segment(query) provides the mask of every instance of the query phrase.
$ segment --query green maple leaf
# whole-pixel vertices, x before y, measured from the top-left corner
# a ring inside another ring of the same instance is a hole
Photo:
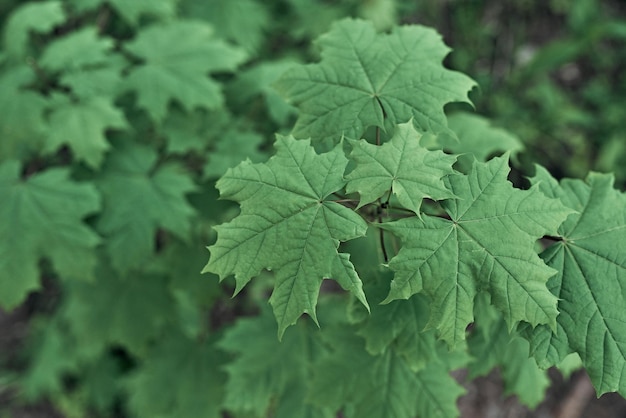
[[[348,183],[346,189],[348,193],[358,192],[361,197],[359,207],[370,203],[390,192],[396,195],[400,203],[406,208],[418,213],[423,199],[427,197],[438,200],[454,197],[444,184],[443,177],[454,172],[452,166],[457,158],[453,156],[447,155],[440,151],[429,151],[421,146],[419,142],[421,136],[414,128],[412,122],[398,125],[391,140],[381,146],[371,144],[364,140],[353,142],[353,149],[349,158],[356,163],[356,168],[346,176]]]
[[[127,129],[128,125],[123,112],[114,106],[111,100],[101,97],[96,97],[79,102],[73,102],[63,96],[57,95],[54,100],[55,106],[49,117],[49,133],[44,148],[44,152],[52,153],[67,144],[71,149],[76,160],[83,161],[89,166],[96,169],[101,166],[105,153],[110,147],[105,136],[105,131],[112,128],[119,129]]]
[[[279,137],[276,143],[277,152],[267,163],[255,164],[247,161],[229,170],[217,183],[221,197],[239,202],[242,211],[233,221],[217,227],[218,241],[209,248],[211,255],[205,270],[219,275],[223,279],[231,274],[235,276],[237,293],[264,268],[275,272],[275,286],[270,300],[279,325],[278,330],[279,336],[304,312],[316,320],[315,308],[322,279],[332,278],[354,293],[362,303],[367,304],[360,281],[347,254],[337,253],[338,243],[364,235],[367,225],[361,217],[351,210],[327,198],[346,185],[342,175],[348,162],[340,146],[325,154],[316,154],[309,141],[296,140],[291,137]]]
[[[115,44],[112,39],[98,36],[98,28],[91,27],[87,27],[69,34],[62,38],[56,40],[49,44],[39,60],[41,67],[50,71],[64,71],[106,63],[109,58],[109,53]]]
[[[428,304],[417,295],[412,297],[407,301],[401,300],[382,305],[373,305],[371,316],[357,333],[366,339],[366,348],[372,355],[378,355],[384,352],[393,344],[397,354],[402,356],[411,369],[417,371],[423,369],[428,365],[440,361],[435,333],[431,330],[425,330],[426,322],[428,315]]]
[[[558,241],[541,254],[547,264],[558,270],[558,274],[549,281],[548,285],[559,301],[558,327],[555,334],[544,327],[539,327],[531,333],[531,344],[536,357],[545,366],[560,362],[566,354],[573,350],[579,354],[598,394],[617,391],[626,396],[626,333],[624,328],[626,307],[626,295],[623,290],[626,277],[626,196],[613,188],[613,176],[591,173],[585,181],[566,179],[559,183],[546,171],[539,167],[533,181],[548,196],[558,198],[566,205],[578,212],[567,219],[559,229],[556,235]]]
[[[107,239],[105,244],[113,265],[119,272],[140,266],[154,251],[155,234],[159,228],[166,229],[184,241],[188,238],[191,225],[191,218],[195,212],[184,196],[196,189],[191,178],[178,167],[172,164],[156,167],[157,155],[155,151],[143,146],[124,143],[111,153],[96,183],[103,196],[104,209],[97,223],[97,228]]]
[[[201,18],[209,22],[223,38],[233,41],[250,52],[254,52],[258,50],[264,39],[264,32],[270,24],[270,18],[266,6],[256,0],[240,0],[236,1],[226,0],[213,0],[209,2],[201,2],[188,0],[182,2],[182,8],[185,15],[191,18]]]
[[[407,26],[398,28],[389,34],[377,34],[371,23],[357,20],[344,20],[335,24],[332,30],[318,39],[322,58],[320,63],[297,66],[285,73],[275,85],[286,98],[300,110],[300,115],[294,128],[294,135],[298,137],[310,137],[333,143],[343,135],[358,140],[369,126],[375,126],[386,129],[390,134],[396,124],[405,122],[413,118],[414,125],[421,130],[437,132],[449,132],[443,108],[446,103],[457,101],[469,102],[466,94],[475,84],[471,79],[459,73],[445,69],[440,63],[449,51],[434,30],[419,26]]]
[[[197,110],[192,112],[186,112],[175,107],[168,113],[166,118],[159,128],[167,143],[166,148],[168,153],[175,154],[185,154],[190,152],[194,152],[201,155],[207,154],[207,150],[211,145],[225,136],[224,132],[230,130],[235,123],[230,114],[224,109],[219,109],[212,111]],[[242,158],[237,162],[241,162]]]
[[[63,73],[59,79],[59,83],[64,86],[69,88],[75,96],[82,100],[108,98],[115,98],[122,85],[122,62],[117,63],[112,58],[105,67],[81,69],[70,72]]]
[[[350,329],[339,328],[327,337],[335,350],[322,356],[315,366],[309,397],[315,404],[336,410],[343,408],[346,418],[387,418],[428,417],[458,417],[456,399],[465,391],[449,375],[443,364],[432,363],[417,373],[399,356],[390,349],[377,356],[373,356],[365,350],[362,339],[354,336]]]
[[[432,302],[429,326],[439,330],[440,337],[453,346],[465,339],[465,329],[473,319],[473,301],[478,289],[488,290],[492,297],[492,303],[503,313],[509,327],[513,328],[518,321],[525,321],[535,325],[542,323],[556,326],[557,300],[546,287],[546,281],[557,272],[544,264],[534,251],[535,241],[544,235],[553,234],[571,211],[555,199],[546,198],[536,187],[526,191],[513,188],[508,179],[508,157],[495,158],[487,163],[475,163],[469,175],[454,175],[447,177],[448,188],[459,198],[442,202],[450,219],[423,215],[422,219],[415,217],[381,225],[385,229],[389,230],[402,239],[403,247],[389,264],[395,274],[387,301],[408,297],[419,292],[427,294]]]
[[[505,130],[495,127],[490,124],[489,120],[474,114],[462,112],[457,112],[448,117],[448,125],[456,134],[458,141],[453,141],[444,139],[444,145],[446,149],[455,154],[468,154],[473,155],[478,161],[486,161],[489,157],[498,152],[502,153],[508,151],[513,154],[523,149],[523,145],[520,140]]]
[[[221,367],[227,360],[226,356],[216,348],[212,339],[192,340],[175,334],[160,341],[143,359],[141,366],[128,380],[130,393],[129,406],[136,416],[160,418],[220,418],[226,377]]]
[[[262,62],[250,68],[238,72],[236,80],[229,84],[228,92],[228,96],[231,101],[239,107],[243,108],[258,105],[257,97],[262,97],[269,116],[275,122],[280,126],[286,126],[289,120],[289,118],[297,114],[297,110],[285,101],[272,86],[287,70],[293,67],[296,63],[286,60],[284,61],[268,61]]]
[[[232,71],[246,58],[242,51],[214,38],[211,27],[200,22],[182,21],[173,22],[153,25],[140,31],[135,39],[124,46],[127,51],[144,61],[141,65],[132,68],[125,81],[125,89],[137,92],[139,106],[147,111],[154,121],[159,122],[165,117],[169,102],[176,99],[188,112],[198,106],[210,109],[218,108],[224,103],[220,84],[208,76],[209,73]]]
[[[49,32],[56,26],[64,22],[66,18],[61,1],[48,1],[44,2],[31,2],[22,5],[12,13],[7,22],[4,31],[4,48],[11,57],[20,58],[28,53],[28,45],[30,32],[43,34]]]
[[[148,275],[144,276],[122,277],[117,275],[102,262],[98,269],[97,280],[91,283],[73,283],[67,286],[66,300],[63,309],[63,315],[83,352],[89,355],[96,355],[110,344],[121,345],[137,355],[145,352],[147,345],[174,316],[174,302],[163,277]]]
[[[247,158],[254,162],[258,162],[264,160],[267,156],[259,150],[260,145],[264,142],[263,136],[254,132],[244,132],[233,129],[230,129],[222,134],[215,145],[215,149],[209,155],[209,159],[204,167],[204,176],[207,178],[216,178],[221,176],[230,168],[235,166],[240,162]]]
[[[260,316],[248,319],[241,319],[227,331],[218,343],[219,348],[235,355],[235,359],[225,367],[229,377],[226,385],[225,408],[234,412],[252,412],[254,416],[268,416],[268,411],[273,407],[280,411],[270,416],[278,418],[316,416],[314,410],[321,415],[324,408],[315,408],[305,404],[305,393],[301,393],[296,399],[291,399],[293,390],[306,392],[312,363],[323,350],[319,342],[314,338],[316,329],[309,324],[299,324],[284,335],[283,341],[279,341],[274,337],[275,321],[267,308]],[[254,345],[254,350],[247,349]],[[292,415],[286,414],[291,409]],[[326,413],[329,418],[334,415]]]
[[[100,209],[100,198],[95,188],[90,185],[77,183],[69,179],[69,171],[65,169],[51,169],[34,175],[24,180],[20,178],[20,163],[8,161],[0,165],[0,229],[0,236],[5,237],[0,244],[0,305],[6,308],[12,308],[24,300],[28,292],[39,287],[39,273],[38,262],[44,257],[51,261],[55,271],[63,278],[87,279],[92,278],[96,260],[93,250],[100,241],[99,237],[82,222],[84,218]]]
[[[29,339],[27,343],[32,350],[28,367],[23,374],[20,380],[20,386],[24,393],[25,398],[29,400],[36,400],[47,394],[54,393],[59,393],[63,392],[62,376],[77,370],[80,358],[77,352],[77,347],[64,331],[60,316],[56,316],[47,321],[35,320],[29,332]]]
[[[45,112],[49,105],[48,99],[35,91],[28,90],[24,88],[34,82],[36,78],[32,69],[26,66],[19,66],[4,71],[0,77],[0,89],[3,93],[0,97],[0,160],[11,158],[23,158],[34,151],[40,148],[43,137],[48,128],[44,116]]]

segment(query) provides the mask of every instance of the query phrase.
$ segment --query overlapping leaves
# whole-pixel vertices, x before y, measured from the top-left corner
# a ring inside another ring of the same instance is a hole
[[[546,266],[533,249],[535,241],[545,235],[555,233],[558,227],[571,211],[555,199],[546,198],[536,187],[526,191],[513,188],[508,179],[508,157],[494,159],[487,163],[475,163],[469,175],[451,175],[446,180],[449,188],[458,198],[442,202],[449,219],[431,216],[415,217],[381,225],[402,239],[403,247],[388,265],[396,272],[387,301],[407,297],[422,291],[432,299],[429,326],[439,329],[440,337],[453,346],[465,339],[465,328],[473,319],[473,300],[480,288],[491,293],[493,303],[502,313],[510,328],[520,321],[555,326],[557,313],[556,305],[557,299],[547,290],[546,281],[557,272]]]
[[[410,123],[398,125],[391,140],[379,147],[362,140],[354,143],[350,158],[356,165],[355,169],[346,176],[348,183],[346,189],[347,193],[358,192],[361,198],[360,206],[369,203],[390,193],[396,195],[400,203],[406,208],[418,213],[423,199],[427,197],[438,200],[454,197],[443,181],[444,176],[453,173],[452,166],[457,158],[439,151],[428,151],[419,144],[420,135]]]

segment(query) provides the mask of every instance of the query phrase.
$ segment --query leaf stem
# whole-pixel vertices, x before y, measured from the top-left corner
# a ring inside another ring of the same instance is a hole
[[[381,144],[380,135],[380,127],[377,126],[376,129],[376,145],[380,145]]]
[[[384,230],[381,228],[379,228],[379,240],[384,262],[385,264],[389,262],[388,256],[385,245],[384,234]],[[379,223],[382,223],[382,215],[379,215]]]

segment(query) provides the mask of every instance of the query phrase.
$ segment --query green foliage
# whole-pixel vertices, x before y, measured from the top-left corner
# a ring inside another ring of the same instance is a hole
[[[218,240],[211,248],[211,258],[205,269],[224,278],[232,274],[237,281],[236,294],[263,268],[275,272],[275,286],[270,301],[279,322],[278,336],[303,313],[307,313],[317,322],[315,308],[322,279],[333,278],[347,290],[351,290],[363,304],[367,305],[360,281],[347,254],[337,252],[338,243],[364,235],[367,225],[358,215],[328,198],[347,184],[342,175],[348,162],[340,147],[324,154],[316,154],[308,141],[299,141],[289,137],[279,137],[275,145],[277,152],[267,163],[259,164],[243,163],[227,172],[217,183],[221,196],[240,202],[242,212],[234,220],[217,228]]]
[[[20,179],[20,162],[10,161],[0,165],[0,229],[3,237],[12,238],[3,240],[0,246],[0,278],[0,299],[2,306],[11,308],[23,301],[27,293],[39,287],[39,260],[44,257],[51,261],[56,272],[63,278],[85,280],[93,277],[96,259],[94,250],[100,241],[99,236],[82,221],[85,217],[99,210],[101,206],[100,198],[93,185],[76,183],[69,178],[69,170],[62,168],[54,168],[33,175],[26,179]]]
[[[586,181],[565,179],[560,184],[544,169],[539,167],[533,180],[545,194],[559,199],[566,205],[578,212],[560,226],[555,243],[541,254],[546,263],[560,272],[550,280],[549,287],[559,299],[559,332],[556,339],[542,327],[533,331],[531,341],[535,355],[543,365],[559,363],[569,352],[574,351],[579,354],[599,394],[614,391],[624,393],[626,386],[625,364],[626,364],[622,317],[626,303],[623,285],[626,270],[625,245],[626,218],[623,209],[626,197],[614,189],[612,176],[593,173],[588,176]]]
[[[337,141],[341,136],[359,139],[368,127],[375,126],[391,133],[396,124],[406,122],[412,118],[415,125],[421,129],[436,132],[449,132],[443,108],[446,103],[457,101],[468,101],[467,93],[475,83],[465,75],[445,69],[440,63],[449,51],[436,32],[431,29],[417,26],[397,28],[389,35],[378,35],[372,24],[362,21],[344,20],[334,25],[332,30],[318,39],[322,59],[320,63],[296,67],[286,72],[276,85],[289,101],[299,108],[300,113],[294,129],[294,136],[301,138],[310,137],[323,142]]]
[[[623,180],[623,80],[607,69],[621,56],[609,43],[625,39],[624,23],[614,18],[602,25],[604,14],[593,0],[577,3],[568,16],[569,37],[537,52],[524,68],[511,68],[511,76],[498,78],[499,61],[488,75],[481,66],[492,27],[476,30],[480,1],[450,6],[454,23],[472,30],[445,36],[466,48],[452,55],[436,30],[417,25],[395,25],[399,16],[413,21],[436,14],[436,9],[397,0],[273,0],[269,1],[67,0],[4,3],[0,65],[0,308],[10,310],[21,304],[29,316],[28,335],[17,350],[1,347],[1,383],[17,394],[10,406],[46,399],[67,417],[294,418],[374,417],[379,418],[458,417],[456,401],[466,391],[449,373],[464,367],[472,378],[499,368],[507,393],[533,408],[543,400],[548,381],[545,369],[554,365],[568,373],[583,365],[599,394],[615,391],[626,396],[624,311],[626,197],[614,187],[614,175],[591,173],[583,180],[553,178],[597,168],[615,169],[617,180]],[[579,94],[565,91],[551,78],[540,75],[584,59],[597,74]],[[537,167],[529,189],[515,165],[526,166],[541,142],[551,162],[566,141],[576,160],[563,166]],[[471,99],[496,119],[466,113],[469,93],[477,83],[447,66],[464,69],[480,81],[483,95]],[[600,41],[609,58],[588,49]],[[514,2],[513,9],[534,10],[527,2]],[[586,111],[594,107],[608,109],[596,118]],[[314,36],[320,57],[306,48]],[[537,132],[550,132],[554,141],[537,138]],[[581,131],[598,134],[587,142]]]

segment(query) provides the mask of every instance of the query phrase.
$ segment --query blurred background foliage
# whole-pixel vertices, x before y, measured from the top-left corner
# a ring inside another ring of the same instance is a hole
[[[129,190],[121,190],[111,170],[159,177],[177,186],[187,203],[169,209],[180,214],[180,224],[172,225],[171,212],[154,214],[147,249],[138,259],[125,258],[124,247],[111,246],[98,255],[98,274],[93,283],[62,281],[45,261],[40,264],[42,289],[11,311],[0,311],[0,417],[75,417],[176,416],[176,405],[216,407],[210,397],[196,400],[172,393],[168,372],[195,373],[191,364],[204,364],[217,375],[223,372],[212,342],[239,316],[257,312],[267,288],[261,279],[235,300],[228,299],[232,288],[198,273],[208,258],[204,247],[215,238],[211,228],[236,212],[234,205],[217,201],[213,183],[227,168],[246,158],[261,160],[269,155],[274,132],[289,132],[296,113],[270,86],[293,62],[311,62],[319,56],[312,41],[338,19],[348,16],[370,19],[383,32],[398,23],[417,23],[435,27],[454,50],[445,64],[474,78],[481,87],[471,95],[477,112],[522,141],[525,150],[518,155],[519,171],[531,175],[533,162],[544,165],[556,177],[584,177],[589,170],[615,172],[618,188],[626,186],[626,3],[622,0],[75,0],[34,2],[5,0],[0,3],[3,43],[0,59],[0,161],[17,158],[23,165],[23,177],[47,172],[50,167],[70,167],[73,179],[93,183],[99,190],[104,210],[87,221],[100,235],[111,236],[124,227],[105,211]],[[190,104],[181,99],[164,110],[136,99],[141,89],[121,81],[151,53],[137,45],[124,49],[149,24],[187,19],[200,20],[212,26],[216,37],[227,42],[233,63],[211,74],[222,93],[211,103]],[[74,109],[70,103],[88,103],[98,116],[93,123],[105,142],[104,149],[82,153],[67,140],[68,132],[55,136],[55,129],[67,129],[59,109]],[[58,41],[80,32],[86,49],[67,52]],[[72,66],[102,80],[97,91],[87,91]],[[89,26],[109,41],[89,43]],[[120,157],[122,152],[148,162],[138,170],[132,159]],[[132,152],[125,150],[127,141],[136,145]],[[122,210],[137,210],[132,203]],[[184,176],[174,169],[184,166]],[[222,396],[217,387],[212,396]],[[151,344],[161,338],[167,343]]]

